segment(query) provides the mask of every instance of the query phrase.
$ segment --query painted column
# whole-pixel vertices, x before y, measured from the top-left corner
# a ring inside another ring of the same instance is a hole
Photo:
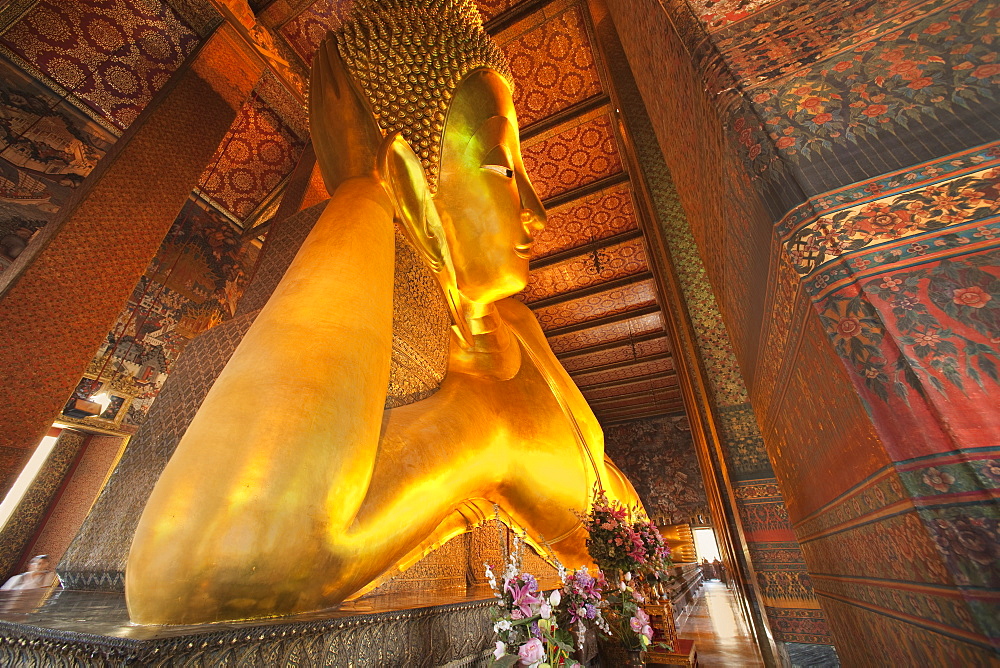
[[[166,86],[162,94],[131,126],[82,187],[82,196],[61,211],[59,217],[44,229],[47,237],[41,251],[7,287],[0,301],[0,421],[4,426],[0,441],[2,488],[6,488],[65,403],[198,180],[262,70],[260,64],[249,55],[229,27],[217,29]]]

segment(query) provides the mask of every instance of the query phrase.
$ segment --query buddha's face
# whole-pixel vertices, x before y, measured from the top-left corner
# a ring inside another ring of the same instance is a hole
[[[530,250],[534,235],[544,227],[545,213],[525,171],[521,156],[517,122],[510,89],[501,76],[492,70],[482,69],[469,74],[459,85],[448,112],[441,150],[439,187],[434,201],[442,221],[455,270],[457,287],[465,298],[478,303],[490,303],[519,292],[526,285]]]

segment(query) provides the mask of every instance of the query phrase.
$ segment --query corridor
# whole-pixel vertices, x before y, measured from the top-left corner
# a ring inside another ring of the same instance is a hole
[[[740,613],[735,596],[726,586],[717,581],[709,581],[704,584],[702,592],[690,615],[678,631],[681,637],[693,639],[698,650],[699,664],[702,668],[727,667],[751,668],[764,665],[756,645]]]

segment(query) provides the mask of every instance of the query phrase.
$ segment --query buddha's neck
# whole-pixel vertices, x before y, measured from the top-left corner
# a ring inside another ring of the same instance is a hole
[[[506,380],[514,376],[519,368],[521,359],[520,348],[504,322],[495,304],[483,304],[467,301],[462,304],[461,314],[464,320],[464,337],[453,334],[449,367],[451,371],[486,377],[496,380]]]

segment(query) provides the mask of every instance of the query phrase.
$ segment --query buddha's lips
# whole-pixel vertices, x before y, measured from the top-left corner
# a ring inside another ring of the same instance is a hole
[[[520,258],[526,260],[530,259],[530,250],[533,243],[529,243],[524,245],[518,245],[514,247],[515,254]]]

